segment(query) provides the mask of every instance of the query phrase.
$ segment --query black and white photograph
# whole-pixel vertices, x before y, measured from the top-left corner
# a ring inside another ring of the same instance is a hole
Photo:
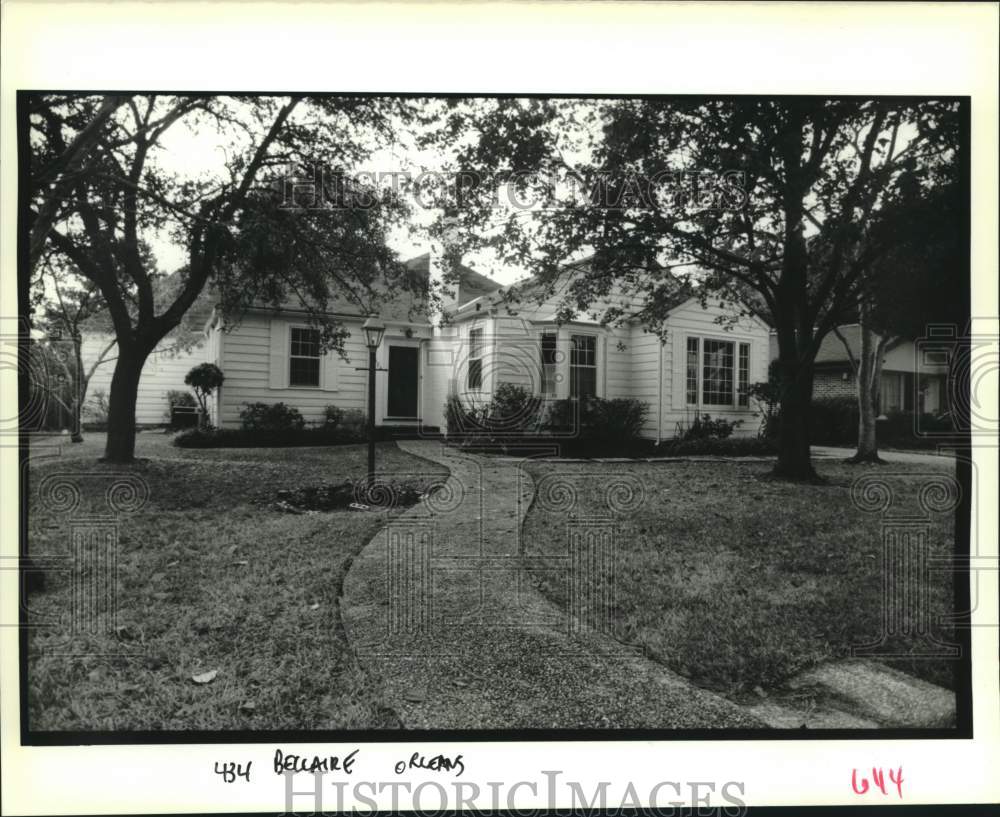
[[[973,658],[978,573],[989,566],[971,543],[997,534],[978,527],[980,447],[995,450],[996,305],[973,300],[973,113],[968,93],[850,93],[647,92],[360,89],[345,80],[291,87],[135,85],[124,76],[117,85],[18,86],[5,139],[16,140],[16,223],[16,306],[4,299],[4,367],[16,368],[18,405],[2,429],[17,464],[18,732],[23,746],[273,743],[275,772],[345,771],[368,743],[401,742],[406,770],[460,776],[478,743],[536,741],[931,741],[940,754],[988,726],[973,716],[974,673],[992,670]],[[845,794],[903,803],[910,777],[862,749]],[[710,805],[745,807],[744,786],[718,780]],[[322,744],[313,768],[290,753],[295,744]]]

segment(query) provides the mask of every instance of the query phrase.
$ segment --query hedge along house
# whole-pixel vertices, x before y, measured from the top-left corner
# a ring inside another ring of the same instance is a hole
[[[913,412],[919,414],[940,414],[948,409],[948,358],[945,352],[921,348],[911,340],[898,339],[889,342],[883,356],[881,383],[877,411],[882,415],[900,412]],[[860,326],[854,323],[838,327],[844,342],[833,332],[824,338],[816,355],[813,394],[813,400],[836,399],[857,400],[857,381],[844,340],[849,346],[852,354],[857,361],[861,346]],[[772,335],[772,357],[777,358],[777,339]]]

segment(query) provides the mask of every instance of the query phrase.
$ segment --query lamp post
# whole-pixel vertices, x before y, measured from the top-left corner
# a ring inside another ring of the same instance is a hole
[[[385,325],[374,315],[370,315],[363,325],[367,347],[369,351],[368,372],[368,389],[367,428],[368,450],[368,479],[370,483],[374,482],[375,468],[375,392],[376,352],[382,340],[385,330]]]

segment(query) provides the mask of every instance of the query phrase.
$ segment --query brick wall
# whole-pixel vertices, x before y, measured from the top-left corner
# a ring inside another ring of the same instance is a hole
[[[817,371],[814,376],[813,391],[813,399],[819,399],[840,398],[845,397],[852,398],[856,396],[856,383],[853,373],[846,370],[842,371]],[[848,380],[843,380],[843,374],[847,372]]]

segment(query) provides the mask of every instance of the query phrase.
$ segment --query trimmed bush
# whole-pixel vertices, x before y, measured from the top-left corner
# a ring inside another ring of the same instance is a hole
[[[500,383],[495,390],[491,400],[485,409],[486,424],[491,430],[507,432],[524,431],[536,427],[541,404],[541,399],[523,386],[511,383]]]
[[[304,429],[304,420],[299,411],[282,403],[268,404],[259,402],[245,404],[240,413],[242,429],[246,431],[275,432],[297,431]]]
[[[324,422],[323,427],[329,431],[335,431],[347,438],[363,441],[366,437],[366,415],[358,409],[343,409],[333,405],[329,405],[324,410]]]
[[[186,448],[224,448],[228,447],[241,448],[266,447],[324,446],[359,444],[359,438],[340,429],[329,429],[323,425],[310,428],[298,428],[278,430],[214,429],[193,429],[177,434],[172,441],[175,446]],[[380,439],[388,438],[380,434]]]
[[[668,440],[660,444],[655,453],[659,456],[765,456],[777,453],[777,446],[774,440],[758,437],[705,437],[701,438]]]
[[[638,440],[648,412],[648,404],[629,398],[607,399],[593,397],[580,400],[569,399],[554,401],[550,406],[545,427],[561,436],[575,436],[581,439],[594,440],[611,443],[620,443]]]

